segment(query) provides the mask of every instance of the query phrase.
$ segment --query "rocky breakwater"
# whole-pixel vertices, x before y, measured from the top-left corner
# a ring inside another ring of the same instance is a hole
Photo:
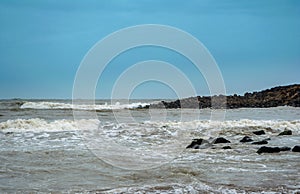
[[[169,109],[174,108],[227,108],[231,109],[234,108],[264,108],[282,106],[287,106],[300,107],[300,84],[293,84],[295,85],[281,86],[276,87],[269,89],[250,93],[248,92],[243,95],[237,95],[237,94],[225,96],[224,95],[206,96],[201,96],[186,98],[169,102],[163,101],[159,103],[150,105],[151,108],[165,108]]]
[[[279,142],[277,141],[280,136],[289,136],[293,135],[291,130],[286,130],[280,133],[276,136],[266,136],[266,134],[263,129],[259,131],[252,131],[253,135],[254,133],[253,139],[254,138],[260,141],[253,141],[252,137],[246,136],[245,136],[239,141],[233,141],[233,142],[223,137],[211,138],[213,139],[211,142],[208,140],[200,138],[193,139],[191,143],[186,147],[187,149],[191,148],[192,149],[227,149],[234,149],[238,151],[242,149],[249,150],[253,150],[248,148],[251,148],[249,147],[257,148],[256,146],[262,145],[265,144],[269,144],[270,141],[275,140],[274,142]],[[262,146],[258,148],[256,152],[257,154],[268,153],[275,153],[292,151],[293,152],[300,152],[300,146],[298,145],[294,145],[294,148],[290,147],[277,145],[278,146]],[[291,140],[288,138],[281,138],[281,141],[285,139],[285,141],[289,142]],[[215,144],[221,144],[221,146],[215,146]],[[261,134],[263,139],[262,139],[257,136],[261,136]]]

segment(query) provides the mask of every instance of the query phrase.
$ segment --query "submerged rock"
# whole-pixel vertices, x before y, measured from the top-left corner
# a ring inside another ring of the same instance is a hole
[[[264,146],[260,148],[259,149],[257,152],[258,154],[265,153],[279,153],[281,151],[279,147],[268,147]]]
[[[252,142],[253,141],[249,136],[245,136],[242,140],[239,141],[243,143],[248,142]]]
[[[220,137],[216,139],[213,141],[213,144],[226,143],[232,143],[230,141],[222,137]]]
[[[193,139],[193,142],[192,140],[191,144],[186,147],[188,149],[189,148],[198,149],[201,147],[199,146],[205,143],[210,143],[208,141],[201,138],[197,139]]]
[[[278,134],[278,136],[288,135],[292,135],[292,131],[290,130],[286,130]]]
[[[260,141],[254,142],[251,144],[258,145],[268,144],[268,141],[264,140]]]
[[[300,152],[300,146],[293,146],[295,147],[291,150],[294,152]]]
[[[253,131],[253,134],[258,135],[264,135],[265,133],[265,131],[264,130],[261,130],[257,131]]]
[[[221,148],[223,149],[232,149],[231,146],[225,146],[223,147]]]

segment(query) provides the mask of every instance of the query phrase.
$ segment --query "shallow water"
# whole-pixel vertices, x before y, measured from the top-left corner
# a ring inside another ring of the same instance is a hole
[[[98,107],[97,112],[98,120],[88,118],[86,113],[92,110],[81,109],[84,118],[74,121],[72,109],[65,107],[70,107],[70,101],[42,101],[34,101],[34,105],[19,106],[15,101],[0,101],[0,108],[0,176],[0,192],[88,192],[127,193],[140,192],[155,193],[159,192],[170,193],[225,193],[262,192],[292,193],[300,191],[300,154],[291,151],[272,154],[264,154],[258,155],[256,152],[260,145],[243,144],[238,141],[245,135],[250,136],[256,141],[271,137],[268,146],[287,146],[292,147],[300,144],[300,108],[284,107],[257,109],[235,109],[227,110],[225,114],[225,120],[210,120],[212,111],[208,109],[198,111],[192,110],[162,110],[152,113],[147,110],[130,110],[131,119],[127,119],[129,110],[117,109],[110,110],[104,101],[97,101],[99,105],[105,105],[104,109]],[[233,149],[227,150],[220,149],[225,145],[211,145],[197,150],[184,148],[195,138],[203,138],[211,141],[220,135],[231,141],[230,145]],[[288,129],[293,131],[293,136],[277,136],[279,132]],[[267,134],[260,136],[255,136],[252,131],[264,129]],[[121,103],[112,105],[116,107],[131,107]],[[60,106],[40,107],[58,102]],[[122,122],[114,117],[120,116]],[[149,103],[143,100],[140,104]],[[224,110],[218,110],[221,114]]]

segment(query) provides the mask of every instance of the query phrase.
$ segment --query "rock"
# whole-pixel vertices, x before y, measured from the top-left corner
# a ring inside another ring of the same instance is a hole
[[[213,141],[213,144],[226,143],[232,143],[230,141],[222,137],[220,137],[216,139]]]
[[[292,131],[290,130],[286,130],[280,133],[279,134],[278,136],[288,135],[292,135]]]
[[[5,135],[9,135],[13,134],[13,132],[6,132]]]
[[[292,149],[289,147],[279,147],[280,151],[290,151]]]
[[[254,145],[259,145],[268,144],[268,141],[264,140],[255,142],[251,143]]]
[[[142,109],[149,109],[150,107],[150,105],[145,105],[147,106],[141,106]]]
[[[252,132],[256,135],[264,135],[265,133],[265,131],[264,130],[260,130],[258,131],[254,131]]]
[[[252,142],[253,141],[249,136],[245,136],[242,140],[239,141],[243,143],[248,142]]]
[[[192,143],[185,148],[189,149],[187,148],[199,149],[201,144],[208,143],[208,141],[201,138],[199,139],[193,139]]]
[[[0,114],[0,117],[5,115]]]
[[[157,105],[149,106],[159,108],[159,107],[168,108],[193,108],[197,109],[208,108],[212,108],[216,109],[223,108],[242,108],[247,107],[252,108],[256,107],[257,108],[273,107],[280,106],[289,106],[300,107],[300,84],[293,84],[295,85],[281,86],[275,87],[270,89],[264,90],[258,92],[246,93],[243,96],[234,94],[226,96],[222,95],[206,96],[201,96],[191,97],[173,101],[168,102],[162,101]],[[226,97],[226,101],[224,100]]]
[[[298,145],[294,146],[295,147],[291,150],[294,152],[300,152],[300,146],[296,146]]]
[[[278,147],[268,147],[264,146],[260,148],[259,149],[257,152],[258,154],[265,153],[279,153],[280,152],[280,148]]]
[[[223,149],[232,149],[231,146],[225,146],[223,147],[221,148]]]

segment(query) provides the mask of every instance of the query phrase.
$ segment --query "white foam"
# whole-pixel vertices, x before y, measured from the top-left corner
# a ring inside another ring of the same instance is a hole
[[[244,131],[252,131],[257,128],[272,128],[266,133],[277,133],[287,129],[292,130],[294,134],[300,134],[300,120],[287,121],[273,120],[253,120],[243,119],[241,120],[213,121],[207,120],[198,120],[183,122],[172,121],[156,122],[149,121],[133,123],[117,123],[109,122],[101,125],[103,132],[110,136],[114,136],[117,134],[122,134],[130,136],[142,136],[146,134],[152,135],[169,136],[176,136],[177,130],[180,130],[189,132],[197,132],[209,136],[215,136],[222,132],[242,133]],[[38,118],[33,118],[31,119],[23,119],[9,120],[0,123],[0,130],[7,131],[54,131],[77,130],[96,129],[99,127],[100,121],[96,119],[66,120],[64,119],[52,121],[48,121]]]
[[[148,193],[152,194],[161,193],[167,194],[172,193],[180,194],[189,193],[222,193],[231,194],[242,193],[246,193],[246,191],[242,189],[226,187],[226,186],[209,185],[199,181],[195,182],[197,183],[187,184],[182,184],[178,183],[168,184],[147,185],[140,187],[123,187],[115,189],[104,191],[102,192],[105,193],[126,193],[124,194],[131,193]],[[262,193],[275,193],[276,192],[270,192],[266,191]],[[262,192],[250,192],[254,194],[258,193]]]
[[[50,122],[43,119],[35,118],[31,119],[23,119],[9,120],[0,123],[0,129],[4,132],[10,131],[11,132],[23,132],[28,131],[39,132],[43,132],[48,131],[46,132],[66,131],[82,130],[89,129],[95,129],[99,126],[99,121],[97,120],[88,119],[76,120],[77,121],[69,120],[58,120],[52,121]]]
[[[168,128],[183,131],[193,138],[197,137],[208,138],[215,137],[220,135],[227,136],[235,136],[239,138],[237,135],[247,135],[252,134],[252,131],[259,130],[264,130],[267,134],[272,135],[277,135],[281,132],[285,130],[292,130],[294,135],[300,135],[300,120],[294,120],[290,121],[284,120],[256,120],[242,119],[240,120],[213,121],[209,120],[196,120],[184,122],[164,122],[156,123],[156,125],[161,126],[168,126]]]
[[[127,104],[121,104],[118,102],[114,103],[116,104],[109,105],[106,103],[101,105],[97,105],[77,104],[64,103],[54,102],[48,102],[45,101],[41,102],[26,102],[19,108],[24,109],[67,109],[86,110],[110,110],[125,109],[129,109],[141,107],[144,107],[151,104],[147,103],[143,103],[139,102]]]

